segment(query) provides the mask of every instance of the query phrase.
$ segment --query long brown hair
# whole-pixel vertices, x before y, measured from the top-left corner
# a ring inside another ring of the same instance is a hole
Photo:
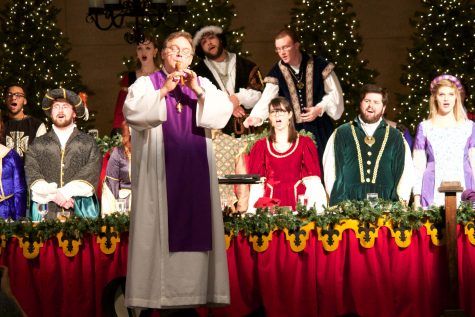
[[[286,98],[282,97],[276,97],[270,101],[268,106],[269,114],[274,109],[280,109],[284,108],[287,113],[292,113],[292,116],[289,121],[288,142],[293,143],[297,140],[298,133],[295,127],[293,116],[293,110],[290,104]],[[268,138],[270,142],[275,142],[276,139],[275,128],[271,125]]]
[[[158,49],[157,41],[155,37],[153,35],[149,34],[145,34],[144,36],[144,40],[141,44],[145,44],[150,43],[154,46],[153,47]],[[160,60],[159,55],[160,55],[157,51],[157,53],[153,58],[154,65],[158,68],[160,65]],[[142,65],[142,64],[139,58],[136,57],[136,70],[141,69]],[[139,44],[137,44],[137,48],[138,46]]]
[[[124,151],[128,158],[131,154],[131,137],[129,127],[126,121],[123,121],[121,124],[121,128],[122,142],[124,149]]]

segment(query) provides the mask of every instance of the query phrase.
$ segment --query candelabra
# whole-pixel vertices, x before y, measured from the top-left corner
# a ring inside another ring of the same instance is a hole
[[[186,0],[175,0],[170,4],[165,0],[89,0],[89,8],[86,20],[89,23],[94,23],[97,28],[104,31],[113,28],[121,28],[124,24],[126,16],[135,20],[132,30],[124,34],[124,39],[130,44],[134,43],[138,44],[144,42],[144,32],[143,28],[144,20],[152,27],[156,27],[162,23],[171,28],[178,27],[179,21],[176,26],[169,25],[169,21],[174,20],[172,17],[174,15],[178,16],[178,22],[181,16],[186,10]]]

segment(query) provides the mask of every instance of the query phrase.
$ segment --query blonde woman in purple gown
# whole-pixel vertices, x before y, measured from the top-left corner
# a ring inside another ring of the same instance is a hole
[[[427,208],[432,205],[440,206],[445,204],[444,193],[439,193],[438,188],[443,181],[459,181],[463,189],[475,189],[473,170],[475,162],[475,124],[468,119],[463,106],[463,101],[465,93],[461,82],[455,77],[451,75],[442,75],[435,78],[430,85],[431,93],[429,118],[419,124],[415,138],[413,153],[414,162],[416,170],[416,183],[414,187],[414,203],[415,207]],[[457,201],[460,202],[460,192],[457,196]]]

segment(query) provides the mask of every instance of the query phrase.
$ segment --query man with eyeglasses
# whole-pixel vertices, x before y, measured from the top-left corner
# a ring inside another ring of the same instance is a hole
[[[344,111],[343,94],[337,77],[333,70],[335,65],[318,56],[311,56],[300,50],[300,44],[295,33],[289,29],[282,29],[275,38],[275,50],[281,59],[275,64],[263,81],[266,85],[261,98],[251,112],[250,116],[244,121],[245,126],[260,126],[268,116],[268,103],[277,96],[285,97],[291,103],[297,130],[303,129],[310,132],[315,136],[319,157],[321,161],[327,141],[333,131],[333,124],[331,119],[338,120]]]
[[[13,149],[23,158],[26,151],[35,138],[46,133],[46,126],[38,119],[24,113],[24,107],[27,103],[27,100],[24,88],[18,84],[13,84],[8,86],[7,86],[4,92],[4,102],[7,113],[3,115],[3,119],[5,127],[5,143],[8,148]]]
[[[165,310],[206,305],[229,303],[229,289],[226,252],[223,237],[223,222],[218,190],[218,184],[211,137],[211,129],[222,129],[232,115],[233,107],[227,95],[215,87],[208,79],[201,77],[188,68],[193,58],[192,36],[186,32],[174,32],[165,39],[161,54],[163,68],[158,72],[138,78],[130,88],[122,111],[131,129],[132,147],[132,204],[125,299],[126,305],[137,309],[150,308]],[[171,316],[171,312],[161,311],[159,315]]]
[[[77,118],[85,118],[86,108],[80,97],[74,92],[61,88],[48,91],[45,95],[42,102],[42,108],[52,121],[52,129],[47,133],[35,139],[34,143],[30,146],[25,156],[25,169],[28,187],[31,192],[31,215],[33,220],[64,218],[73,213],[77,216],[85,218],[96,218],[99,214],[99,206],[95,193],[99,178],[102,162],[102,156],[94,138],[88,134],[81,131],[76,127],[75,122]],[[47,212],[45,216],[40,214],[40,207]]]
[[[230,52],[226,48],[226,39],[222,28],[217,26],[206,26],[197,31],[193,39],[193,45],[197,56],[201,59],[193,69],[199,75],[207,78],[217,87],[228,94],[234,108],[233,115],[222,131],[229,135],[233,134],[237,137],[247,132],[243,125],[244,119],[260,98],[263,86],[260,72],[258,67],[255,63]]]

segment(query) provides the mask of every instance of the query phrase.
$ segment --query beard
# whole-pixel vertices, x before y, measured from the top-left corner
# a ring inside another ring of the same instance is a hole
[[[360,114],[362,121],[366,123],[370,124],[378,122],[383,115],[383,112],[368,114],[362,111],[361,110]]]
[[[62,118],[60,119],[56,118],[52,118],[52,121],[55,126],[59,128],[62,128],[67,127],[74,123],[74,119],[72,116],[69,118]]]
[[[209,59],[213,60],[219,57],[223,53],[224,49],[223,45],[222,44],[220,40],[217,50],[218,51],[214,54],[212,54],[208,52],[204,52],[204,55]]]

